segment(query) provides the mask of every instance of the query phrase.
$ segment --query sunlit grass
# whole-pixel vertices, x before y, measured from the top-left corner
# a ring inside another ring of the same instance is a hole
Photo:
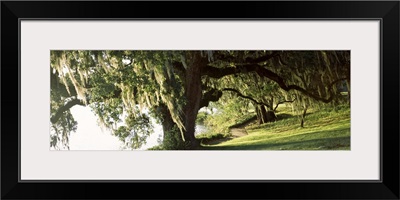
[[[277,114],[280,119],[276,122],[269,123],[262,125],[254,125],[246,128],[248,135],[230,140],[216,145],[205,145],[204,148],[208,150],[350,150],[350,108],[339,108],[339,110],[331,110],[327,109],[318,111],[316,110],[309,110],[312,112],[306,116],[304,128],[300,128],[300,119],[296,116],[292,116],[290,109],[283,107]]]

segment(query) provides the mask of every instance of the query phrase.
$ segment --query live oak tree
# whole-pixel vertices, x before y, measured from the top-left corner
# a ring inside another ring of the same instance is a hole
[[[298,97],[318,102],[329,103],[338,98],[337,84],[345,81],[350,87],[350,51],[136,51],[128,51],[51,51],[51,114],[50,119],[52,128],[51,145],[56,146],[60,143],[67,146],[69,133],[75,130],[77,125],[69,110],[74,105],[90,106],[103,126],[111,130],[130,148],[139,148],[145,141],[152,131],[149,115],[163,125],[165,148],[178,149],[197,149],[200,145],[195,136],[195,124],[197,115],[200,108],[208,106],[211,101],[218,101],[224,93],[235,93],[238,98],[245,98],[250,100],[257,106],[271,111],[283,101],[292,101]]]

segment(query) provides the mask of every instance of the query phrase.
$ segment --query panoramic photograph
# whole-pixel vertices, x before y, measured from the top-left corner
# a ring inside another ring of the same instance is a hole
[[[260,150],[321,151],[343,150],[347,151],[351,150],[350,115],[350,50],[159,50],[50,50],[50,122],[49,145],[50,150],[122,150],[126,151],[141,150],[151,151],[174,150],[196,150],[200,151],[225,150]]]

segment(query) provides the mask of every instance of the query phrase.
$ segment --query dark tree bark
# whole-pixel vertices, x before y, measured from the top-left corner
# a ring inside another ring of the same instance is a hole
[[[200,108],[208,106],[210,102],[215,102],[219,100],[222,95],[222,92],[216,89],[212,88],[212,89],[203,94],[200,104]]]
[[[262,105],[260,106],[258,106],[260,111],[259,110],[260,114],[259,124],[263,124],[268,122],[267,113],[267,112],[264,106]]]
[[[190,141],[190,149],[196,149],[200,146],[200,142],[195,138],[195,131],[196,119],[198,112],[200,108],[200,102],[202,98],[201,78],[201,74],[203,69],[207,64],[207,58],[203,57],[200,53],[196,52],[187,52],[186,57],[187,66],[186,70],[185,83],[185,90],[186,104],[184,108],[184,111],[185,141]]]
[[[257,118],[258,124],[262,124],[274,121],[276,121],[277,118],[275,114],[272,110],[268,110],[262,105],[258,105],[256,106]]]
[[[277,118],[274,111],[270,110],[268,110],[267,113],[267,121],[270,122],[276,121]]]
[[[303,129],[304,125],[304,121],[308,107],[308,105],[305,105],[304,108],[301,121],[301,126]]]

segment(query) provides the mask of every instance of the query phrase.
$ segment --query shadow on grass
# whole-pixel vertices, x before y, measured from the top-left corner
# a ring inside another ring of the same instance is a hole
[[[281,113],[283,114],[277,114],[277,120],[281,120],[291,118],[293,117],[293,115],[285,113]]]
[[[309,138],[315,135],[321,135],[330,136],[350,129],[344,128],[342,129],[333,130],[327,131],[319,131],[302,134],[293,136],[285,137],[282,142],[279,142],[279,139],[274,139],[268,140],[264,142],[259,142],[251,144],[247,144],[219,146],[209,146],[202,148],[205,150],[326,150],[345,149],[350,150],[350,136],[343,136],[323,138]]]
[[[240,123],[238,123],[229,127],[229,129],[234,128],[241,128],[247,126],[247,125],[252,123],[257,120],[257,116],[256,115]]]

